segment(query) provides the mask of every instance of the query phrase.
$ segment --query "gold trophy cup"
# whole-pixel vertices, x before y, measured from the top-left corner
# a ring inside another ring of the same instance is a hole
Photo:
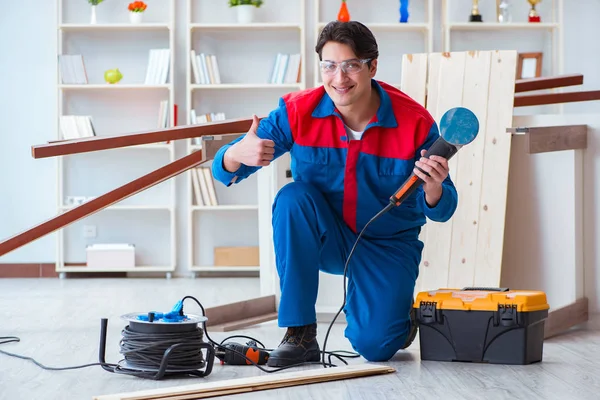
[[[531,8],[529,12],[528,21],[531,22],[541,22],[541,19],[538,13],[535,8],[537,4],[538,4],[542,1],[540,0],[526,0],[530,3],[531,7]]]
[[[482,22],[482,17],[479,12],[478,3],[479,0],[472,0],[472,10],[469,19],[470,22]]]

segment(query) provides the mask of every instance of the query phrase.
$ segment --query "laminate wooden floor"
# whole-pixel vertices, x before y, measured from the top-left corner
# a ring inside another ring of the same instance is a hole
[[[132,312],[167,311],[185,295],[194,295],[207,307],[259,296],[258,278],[199,278],[193,279],[0,279],[0,336],[19,336],[21,342],[1,345],[0,349],[32,357],[46,366],[61,367],[97,362],[101,317],[109,318],[106,358],[108,363],[121,360],[118,350],[122,329],[126,324],[119,316]],[[470,399],[600,399],[600,318],[595,316],[585,326],[544,342],[544,362],[526,366],[514,366],[420,361],[418,339],[408,350],[399,352],[388,364],[398,370],[395,374],[229,396],[235,399]],[[99,395],[203,382],[201,378],[155,381],[108,373],[98,366],[70,371],[46,371],[31,362],[0,354],[0,399],[91,399],[95,395]],[[235,332],[256,337],[268,347],[276,347],[284,332],[274,321]],[[265,374],[253,366],[223,366],[215,364],[212,374],[203,380],[212,381]],[[331,333],[327,349],[352,349],[343,335],[344,324],[336,324]],[[323,343],[328,324],[319,324],[319,342]],[[217,342],[230,334],[209,331],[210,336]],[[200,313],[196,305],[186,302],[185,312]],[[364,363],[365,359],[353,359],[351,363]]]

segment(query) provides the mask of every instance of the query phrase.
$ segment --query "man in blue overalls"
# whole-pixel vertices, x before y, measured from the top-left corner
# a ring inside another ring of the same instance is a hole
[[[239,182],[289,150],[294,181],[279,190],[273,205],[273,239],[281,290],[278,326],[288,328],[280,346],[270,354],[268,366],[283,366],[320,359],[320,349],[317,341],[315,304],[317,299],[319,271],[342,275],[346,259],[361,230],[371,218],[389,203],[389,199],[414,170],[425,183],[399,206],[395,207],[368,226],[356,248],[348,267],[347,301],[344,309],[347,323],[345,334],[357,353],[370,361],[385,361],[413,341],[417,328],[411,314],[414,288],[423,247],[418,235],[427,218],[442,223],[452,217],[457,205],[457,193],[448,173],[448,160],[433,155],[429,160],[422,157],[439,136],[437,124],[424,108],[398,89],[374,79],[377,69],[378,48],[375,38],[365,26],[355,21],[345,23],[334,21],[322,30],[316,48],[319,57],[323,86],[283,95],[278,107],[259,123],[257,117],[248,133],[220,149],[214,158],[212,170],[215,178],[228,186]],[[427,172],[429,176],[418,170],[415,165]]]

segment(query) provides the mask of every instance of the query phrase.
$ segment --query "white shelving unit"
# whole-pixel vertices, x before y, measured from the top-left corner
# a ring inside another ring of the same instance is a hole
[[[91,115],[98,134],[130,133],[155,128],[160,100],[179,100],[179,124],[192,124],[191,109],[198,115],[223,112],[228,119],[265,115],[277,106],[280,95],[321,84],[315,45],[320,32],[326,23],[337,18],[341,1],[305,0],[269,0],[256,10],[254,23],[237,23],[235,10],[224,0],[148,0],[143,24],[129,24],[125,3],[107,1],[98,5],[98,23],[90,24],[90,4],[80,0],[59,0],[57,54],[83,54],[90,83],[83,85],[62,84],[57,77],[60,114]],[[217,205],[196,205],[191,172],[185,173],[186,212],[189,217],[187,234],[178,241],[175,236],[176,179],[171,179],[74,224],[58,232],[56,270],[63,275],[67,272],[95,272],[80,264],[85,260],[85,244],[100,242],[133,242],[139,246],[140,266],[131,271],[158,271],[169,275],[175,270],[177,250],[187,244],[187,270],[192,273],[260,272],[261,292],[266,295],[278,290],[272,245],[271,206],[277,191],[290,180],[284,176],[290,161],[285,154],[275,165],[262,169],[245,181],[228,188],[215,182]],[[399,0],[379,0],[376,8],[370,2],[347,2],[351,18],[365,23],[375,34],[380,52],[377,78],[399,87],[402,73],[402,56],[408,53],[515,48],[524,52],[544,51],[544,75],[562,73],[563,56],[562,13],[563,0],[545,0],[538,7],[543,23],[527,23],[528,3],[512,1],[514,22],[507,24],[496,23],[495,0],[481,0],[479,4],[485,23],[468,23],[472,2],[468,0],[410,1],[409,22],[399,23]],[[98,196],[175,160],[174,143],[145,145],[58,158],[58,212],[70,210],[64,201],[66,196]],[[170,71],[185,71],[185,76],[175,82],[170,72],[168,84],[144,85],[149,48],[171,48]],[[216,266],[212,255],[216,246],[260,246],[260,266]],[[269,83],[277,53],[300,54],[302,61],[298,83]],[[219,67],[220,83],[197,83],[192,70],[191,52],[216,55]],[[125,77],[118,84],[110,85],[103,81],[104,70],[118,67]],[[184,41],[175,55],[175,14],[182,15],[176,20],[185,25],[178,33]],[[84,225],[98,225],[98,239],[83,238]],[[184,152],[188,154],[201,147],[186,139]],[[170,109],[171,125],[176,115]]]
[[[146,0],[148,7],[144,13],[144,22],[135,25],[128,21],[127,2],[104,2],[97,6],[97,23],[90,23],[91,7],[87,2],[76,0],[59,0],[57,20],[58,47],[56,56],[63,54],[82,54],[87,78],[87,84],[62,84],[60,69],[57,78],[58,113],[57,132],[61,140],[60,115],[83,115],[91,117],[96,136],[113,135],[156,129],[161,101],[169,100],[169,125],[173,126],[175,118],[173,107],[175,102],[173,80],[175,39],[174,34],[175,12],[175,0]],[[170,180],[133,196],[57,231],[56,269],[62,279],[70,272],[162,272],[169,278],[176,267],[175,180]],[[175,160],[174,143],[145,145],[58,157],[57,183],[58,187],[57,210],[60,214],[74,207],[65,203],[67,196],[81,196],[86,198],[99,196]],[[136,249],[136,266],[132,268],[90,268],[85,265],[85,246],[94,243],[133,243]],[[149,51],[154,48],[168,48],[170,52],[168,84],[144,84],[149,61]],[[124,77],[116,84],[104,83],[104,70],[119,68]],[[84,229],[87,225],[96,234],[85,238]]]
[[[432,52],[434,43],[434,0],[414,1],[410,2],[408,23],[400,23],[399,0],[378,0],[376,7],[370,2],[347,2],[349,12],[352,20],[356,20],[366,25],[373,33],[378,43],[380,54],[376,79],[384,81],[399,88],[401,75],[402,55],[408,53]],[[315,0],[314,16],[315,26],[315,45],[321,31],[328,22],[336,20],[341,1],[332,1]],[[318,56],[316,56],[314,66],[314,86],[322,85],[320,77]]]
[[[510,1],[511,7],[512,22],[503,23],[497,22],[496,1],[479,1],[479,9],[482,16],[483,22],[469,22],[469,16],[471,12],[471,1],[443,0],[442,5],[442,29],[443,51],[482,50],[495,50],[516,49],[523,52],[544,52],[542,75],[554,75],[561,74],[563,70],[563,0],[548,0],[540,3],[535,7],[541,18],[541,23],[528,23],[529,3],[525,1]]]
[[[252,114],[265,115],[277,106],[279,97],[286,93],[306,88],[306,0],[274,0],[266,2],[255,11],[255,20],[250,23],[237,23],[234,8],[229,8],[226,1],[217,3],[212,0],[187,0],[186,81],[186,122],[192,124],[191,110],[198,116],[213,113],[224,113],[226,119],[249,118]],[[195,200],[192,171],[187,171],[189,213],[188,230],[188,263],[192,274],[211,272],[243,272],[260,273],[260,265],[238,266],[216,266],[214,260],[214,248],[218,246],[260,246],[261,258],[269,249],[259,235],[266,235],[258,226],[270,220],[270,210],[258,207],[263,184],[271,179],[275,165],[261,170],[244,181],[229,188],[214,180],[217,205],[199,205]],[[301,60],[299,79],[296,83],[269,83],[277,53],[300,54]],[[216,55],[221,83],[200,84],[195,80],[192,61],[192,50],[198,54]],[[201,145],[188,140],[186,146],[188,154],[201,149]],[[201,167],[211,167],[210,161]]]

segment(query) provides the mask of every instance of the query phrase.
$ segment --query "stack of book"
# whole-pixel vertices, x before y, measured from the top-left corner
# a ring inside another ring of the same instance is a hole
[[[190,169],[192,181],[195,202],[194,204],[198,206],[214,206],[218,205],[215,188],[214,181],[210,167],[198,167]]]
[[[88,79],[82,54],[67,55],[69,54],[62,54],[58,56],[61,84],[88,84]]]
[[[170,49],[151,49],[149,53],[149,58],[145,80],[145,84],[156,85],[164,84],[168,83],[170,60]]]
[[[288,54],[278,53],[274,62],[270,79],[270,84],[291,84],[300,82],[301,54]]]
[[[86,137],[97,136],[90,116],[68,115],[62,115],[60,118],[60,130],[62,139],[67,140]]]
[[[219,68],[216,56],[212,54],[201,53],[197,55],[195,50],[191,50],[191,59],[193,79],[196,84],[221,84]]]

